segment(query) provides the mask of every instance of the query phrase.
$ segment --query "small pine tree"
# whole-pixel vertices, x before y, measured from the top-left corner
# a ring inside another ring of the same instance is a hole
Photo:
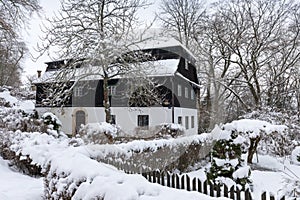
[[[235,182],[245,188],[246,184],[251,182],[249,178],[250,174],[250,168],[247,168],[247,174],[243,175],[235,175],[233,174],[243,166],[243,161],[241,157],[242,153],[242,144],[236,141],[238,137],[237,131],[232,131],[229,138],[217,140],[212,150],[211,154],[212,158],[211,163],[211,167],[206,171],[207,179],[214,182],[216,184],[223,184],[217,179],[220,177],[230,178]]]

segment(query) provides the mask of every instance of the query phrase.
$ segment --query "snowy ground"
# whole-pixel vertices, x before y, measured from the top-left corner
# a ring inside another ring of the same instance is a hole
[[[38,200],[42,199],[43,191],[43,179],[41,178],[33,178],[14,171],[13,170],[9,168],[7,161],[3,160],[0,156],[0,199],[3,200]]]

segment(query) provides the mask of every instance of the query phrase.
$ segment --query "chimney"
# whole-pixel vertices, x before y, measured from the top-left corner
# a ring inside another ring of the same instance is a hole
[[[41,77],[41,73],[42,71],[41,70],[37,70],[37,77],[40,78]]]

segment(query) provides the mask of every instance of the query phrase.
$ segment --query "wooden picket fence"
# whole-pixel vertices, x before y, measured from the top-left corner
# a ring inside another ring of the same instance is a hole
[[[208,195],[212,197],[226,197],[235,200],[254,200],[251,195],[251,191],[249,189],[243,190],[237,187],[233,186],[229,188],[225,185],[220,185],[214,184],[210,181],[206,180],[201,180],[198,178],[191,178],[187,175],[182,175],[174,173],[166,172],[161,172],[158,170],[149,171],[145,172],[145,169],[133,168],[132,169],[131,164],[126,164],[114,163],[117,168],[124,171],[125,173],[132,174],[140,174],[145,177],[148,181],[152,183],[156,183],[168,187],[178,189],[183,189],[189,191],[196,191]],[[260,200],[275,200],[275,196],[271,194],[267,195],[267,192],[262,192]],[[285,200],[285,197],[283,197],[278,200]]]

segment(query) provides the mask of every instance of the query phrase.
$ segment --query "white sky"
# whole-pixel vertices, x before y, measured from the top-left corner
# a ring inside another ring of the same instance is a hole
[[[41,12],[40,16],[34,15],[32,17],[28,27],[23,33],[22,35],[28,47],[30,54],[36,57],[39,54],[35,50],[38,43],[42,42],[39,38],[42,34],[40,27],[46,18],[50,18],[55,15],[53,14],[58,11],[60,6],[60,0],[40,0],[40,3],[43,9]],[[41,70],[44,71],[46,67],[44,63],[52,60],[47,56],[40,57],[36,62],[32,60],[29,54],[26,59],[24,59],[23,69],[24,69],[22,80],[25,81],[27,80],[27,76],[36,74],[37,70]],[[158,0],[149,0],[149,2],[156,2],[146,9],[142,9],[139,14],[141,19],[146,20],[149,24],[149,21],[153,20],[156,11],[160,1]]]

